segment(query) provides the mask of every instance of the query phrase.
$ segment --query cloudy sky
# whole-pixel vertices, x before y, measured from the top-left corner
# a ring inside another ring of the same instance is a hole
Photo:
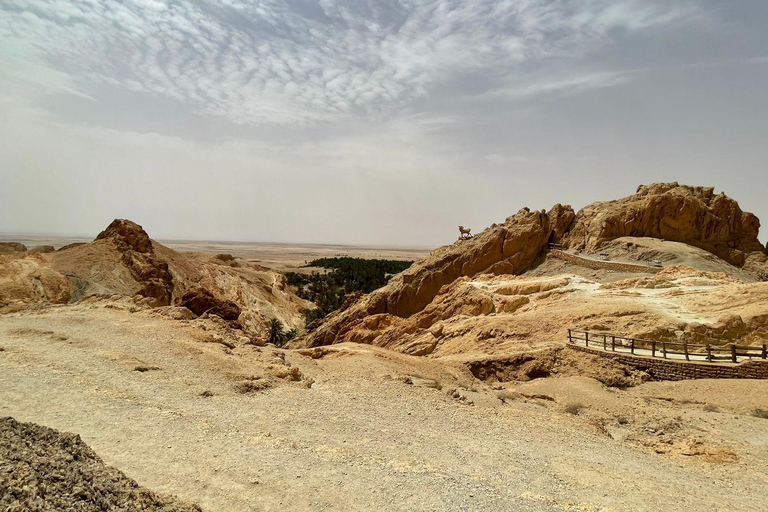
[[[454,241],[459,223],[478,231],[526,206],[540,210],[560,201],[579,208],[593,201],[629,195],[641,184],[664,180],[715,186],[768,222],[768,2],[762,0],[82,0],[3,0],[0,4],[0,232],[94,235],[116,217],[135,219],[155,238],[415,245],[433,246]]]

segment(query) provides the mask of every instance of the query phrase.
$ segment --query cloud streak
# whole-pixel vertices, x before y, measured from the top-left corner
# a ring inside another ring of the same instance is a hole
[[[198,113],[219,116],[240,124],[306,124],[355,118],[369,114],[407,109],[414,101],[429,97],[437,87],[462,79],[482,84],[473,95],[494,91],[512,97],[616,85],[626,79],[599,70],[579,77],[556,76],[519,87],[533,72],[537,78],[547,66],[587,54],[603,43],[612,31],[636,31],[677,22],[693,10],[692,4],[623,0],[507,0],[345,1],[333,0],[280,2],[273,0],[177,0],[171,3],[152,0],[11,0],[0,4],[0,36],[5,80],[40,83],[42,75],[51,90],[97,97],[99,87],[115,87],[179,102]]]

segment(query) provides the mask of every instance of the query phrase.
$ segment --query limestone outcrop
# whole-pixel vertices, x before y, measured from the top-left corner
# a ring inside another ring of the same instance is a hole
[[[594,251],[605,243],[620,237],[649,237],[679,242],[701,248],[736,266],[742,267],[750,253],[765,251],[764,247],[757,238],[760,225],[758,218],[753,214],[742,211],[737,202],[723,193],[715,194],[713,188],[684,186],[674,182],[640,186],[634,195],[614,201],[595,203],[582,209],[576,216],[572,227],[564,239],[564,244],[567,248]]]

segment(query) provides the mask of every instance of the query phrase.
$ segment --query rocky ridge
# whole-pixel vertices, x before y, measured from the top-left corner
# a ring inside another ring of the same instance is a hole
[[[757,238],[759,222],[755,216],[740,209],[737,202],[708,188],[665,183],[640,187],[635,195],[612,202],[595,203],[575,213],[571,207],[557,204],[548,212],[523,209],[502,224],[492,226],[472,238],[435,250],[430,256],[394,278],[385,287],[351,302],[319,323],[300,341],[304,346],[313,347],[348,341],[370,343],[411,354],[455,357],[478,351],[489,355],[563,338],[565,325],[595,329],[610,328],[628,334],[654,334],[670,340],[687,336],[698,341],[711,331],[717,340],[746,339],[747,330],[736,326],[763,325],[764,318],[750,305],[731,303],[730,319],[713,317],[716,313],[686,292],[668,297],[646,292],[642,300],[632,299],[632,290],[659,272],[644,262],[627,261],[628,265],[600,265],[595,251],[608,246],[614,240],[661,239],[700,248],[708,252],[685,254],[706,268],[734,269],[728,273],[747,277],[737,285],[718,273],[696,277],[696,268],[683,269],[678,276],[662,275],[654,287],[693,289],[692,280],[702,279],[706,288],[732,297],[736,289],[762,303],[767,289],[751,282],[759,278],[765,249]],[[548,244],[557,244],[587,267],[548,258]],[[605,286],[624,271],[629,279],[620,292]]]

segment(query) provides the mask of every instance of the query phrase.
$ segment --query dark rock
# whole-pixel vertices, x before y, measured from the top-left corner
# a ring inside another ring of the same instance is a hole
[[[55,252],[55,247],[54,247],[50,245],[41,245],[43,246],[39,246],[29,249],[28,252],[31,253],[50,253]]]
[[[217,297],[207,290],[201,289],[186,292],[178,301],[178,305],[185,307],[197,315],[201,315],[205,313],[217,315],[226,320],[236,320],[239,318],[241,311],[238,305],[231,301]]]
[[[27,252],[27,247],[23,244],[16,242],[0,242],[0,254],[6,254],[23,252]]]
[[[150,252],[152,248],[151,240],[146,232],[141,226],[129,220],[123,219],[116,219],[103,231],[97,236],[95,240],[110,239],[123,250],[130,250],[142,253]]]

